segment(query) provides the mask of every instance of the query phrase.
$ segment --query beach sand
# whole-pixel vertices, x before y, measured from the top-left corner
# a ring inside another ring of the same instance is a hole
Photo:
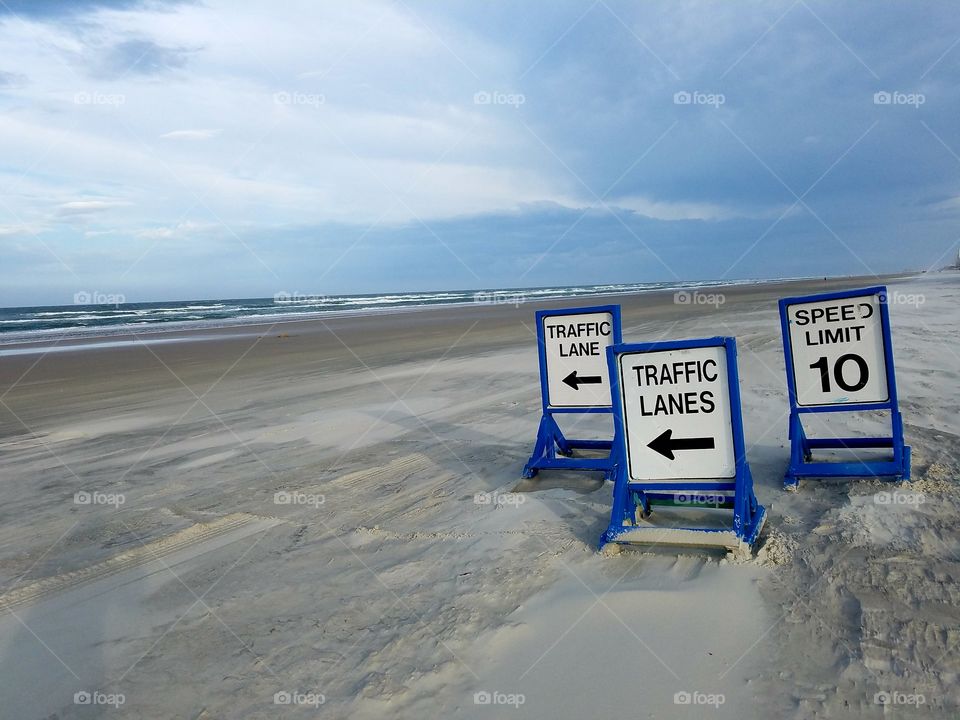
[[[788,456],[786,387],[776,298],[879,283],[877,278],[720,288],[723,305],[681,304],[666,292],[609,299],[623,306],[624,339],[637,341],[730,335],[737,337],[746,441],[758,498],[770,515],[758,550],[749,561],[698,551],[628,550],[610,557],[595,551],[609,518],[611,486],[597,473],[552,472],[521,482],[519,474],[533,447],[540,408],[534,310],[602,301],[459,307],[223,329],[178,342],[0,356],[0,715],[13,718],[430,718],[552,718],[603,715],[644,718],[942,718],[958,712],[960,660],[960,442],[960,273],[883,279],[900,300],[891,309],[901,406],[914,456],[914,482],[894,488],[880,481],[804,482],[795,494],[780,489]],[[835,431],[857,435],[882,428],[881,417],[843,414],[832,419]],[[571,419],[579,435],[610,436],[610,417]],[[510,503],[477,503],[476,495],[507,492]],[[896,490],[899,500],[884,505],[875,494]],[[89,505],[75,502],[77,492],[91,493]],[[98,704],[77,703],[96,690]]]

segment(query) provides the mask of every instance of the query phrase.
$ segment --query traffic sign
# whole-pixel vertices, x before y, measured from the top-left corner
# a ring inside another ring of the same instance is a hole
[[[609,407],[611,403],[608,373],[606,361],[606,347],[614,342],[614,320],[612,312],[587,312],[565,311],[569,314],[543,314],[538,321],[546,358],[547,386],[549,407],[556,408]]]
[[[601,539],[601,547],[607,542],[672,544],[734,548],[755,543],[765,519],[765,509],[757,503],[745,454],[734,338],[717,337],[709,339],[614,345],[607,350],[614,400],[614,497],[609,527]],[[664,527],[647,519],[655,505],[692,506],[701,510],[698,520]]]
[[[801,477],[885,477],[897,480],[910,478],[910,448],[904,444],[902,418],[899,413],[886,287],[877,286],[864,289],[782,299],[779,303],[790,407],[789,433],[791,444],[791,460],[784,479],[785,487],[796,488]],[[882,437],[840,438],[807,438],[801,419],[802,414],[826,412],[853,412],[867,410],[889,410],[891,420],[891,435]],[[855,457],[849,462],[812,462],[815,449],[852,451]],[[890,461],[858,457],[856,451],[862,448],[890,448],[893,456]]]
[[[721,480],[735,477],[736,472],[725,348],[721,346],[619,353],[619,383],[622,395],[624,429],[628,451],[627,456],[630,478],[637,481],[652,480],[684,482],[691,479]]]
[[[542,414],[534,450],[523,471],[523,477],[533,478],[541,468],[599,470],[610,473],[611,461],[609,457],[574,457],[575,450],[611,450],[613,440],[575,439],[566,438],[558,425],[555,415],[570,413],[612,413],[609,371],[606,359],[606,348],[621,341],[620,307],[616,305],[537,311],[536,318],[541,388]]]
[[[814,301],[793,301],[785,305],[789,334],[789,343],[798,405],[804,407],[863,403],[884,402],[889,399],[885,362],[884,338],[880,313],[881,297],[877,292],[865,295]]]

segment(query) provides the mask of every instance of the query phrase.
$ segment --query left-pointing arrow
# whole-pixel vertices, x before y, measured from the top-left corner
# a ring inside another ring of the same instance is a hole
[[[602,376],[578,376],[576,369],[567,376],[562,381],[575,390],[579,390],[579,384],[602,384]]]
[[[713,437],[687,438],[672,438],[672,429],[667,429],[648,444],[649,448],[671,460],[675,459],[674,450],[714,449],[715,441]]]

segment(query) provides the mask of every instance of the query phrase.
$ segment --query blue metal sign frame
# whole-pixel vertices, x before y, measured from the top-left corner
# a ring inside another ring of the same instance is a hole
[[[531,479],[542,469],[554,469],[603,471],[609,480],[612,464],[611,457],[601,458],[582,458],[573,456],[574,449],[603,450],[611,451],[613,443],[608,440],[569,439],[564,436],[555,418],[555,414],[612,413],[612,407],[555,407],[550,405],[547,372],[547,361],[543,319],[555,316],[570,316],[595,313],[610,313],[612,318],[613,344],[622,343],[621,318],[620,305],[602,305],[587,307],[539,310],[536,314],[542,408],[542,416],[540,421],[534,450],[523,470],[522,477]]]
[[[789,433],[791,448],[790,462],[784,477],[784,488],[795,490],[801,477],[835,478],[842,477],[873,477],[897,481],[910,479],[911,448],[904,444],[902,416],[899,411],[890,326],[887,288],[883,286],[780,299],[779,306],[790,408]],[[888,393],[887,400],[878,402],[807,406],[798,405],[795,374],[789,327],[788,307],[797,304],[836,300],[879,295],[879,307]],[[886,437],[840,438],[807,438],[800,416],[807,413],[842,412],[856,412],[869,410],[889,410],[891,419],[891,435]],[[812,462],[813,449],[834,449],[855,450],[861,448],[891,448],[893,453],[892,461],[857,460],[853,462]]]
[[[619,344],[607,347],[607,358],[612,390],[615,434],[612,455],[614,462],[614,493],[610,524],[600,540],[600,548],[609,543],[630,543],[638,528],[636,509],[641,507],[641,517],[648,517],[654,504],[670,504],[670,499],[690,491],[715,493],[728,499],[725,503],[709,503],[714,506],[732,507],[733,515],[731,528],[682,527],[669,529],[679,531],[680,536],[696,538],[687,544],[702,546],[725,546],[722,535],[734,534],[739,543],[752,548],[766,519],[766,509],[758,503],[754,493],[752,475],[746,457],[738,374],[736,340],[730,336],[701,339],[632,344]],[[623,395],[621,390],[618,363],[621,354],[700,348],[723,347],[726,353],[732,434],[735,457],[735,477],[728,482],[638,482],[630,478],[627,460],[627,443],[624,418]],[[729,495],[732,490],[734,500],[729,504]]]

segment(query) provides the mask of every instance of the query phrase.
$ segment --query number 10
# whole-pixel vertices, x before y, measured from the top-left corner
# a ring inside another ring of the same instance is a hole
[[[834,364],[833,376],[838,386],[849,392],[859,391],[866,386],[869,378],[869,369],[865,359],[858,355],[850,353],[840,356]],[[827,357],[824,356],[808,367],[819,370],[823,393],[829,393],[831,389],[830,377]],[[854,384],[848,384],[845,380],[843,374],[843,367],[849,361],[855,363],[858,369],[858,379]]]

